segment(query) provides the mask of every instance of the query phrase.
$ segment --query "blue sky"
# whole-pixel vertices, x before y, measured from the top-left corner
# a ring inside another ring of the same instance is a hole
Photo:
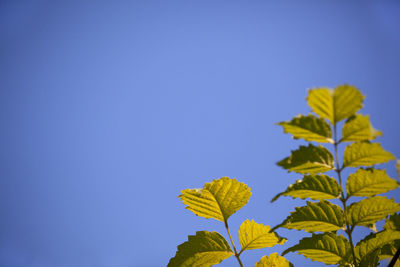
[[[177,198],[181,189],[201,187],[204,183],[223,176],[235,177],[251,187],[253,194],[248,205],[230,218],[231,229],[236,234],[241,222],[247,218],[269,225],[277,225],[302,201],[283,198],[272,204],[268,201],[300,176],[287,172],[274,164],[304,142],[291,139],[275,123],[309,111],[305,99],[308,88],[349,83],[359,87],[366,96],[364,114],[370,114],[373,125],[385,134],[379,140],[385,148],[400,157],[399,133],[400,35],[400,4],[393,1],[275,1],[114,1],[110,2],[0,1],[0,116],[1,120],[0,181],[0,265],[6,267],[102,267],[165,266],[176,251],[176,246],[199,230],[216,230],[226,235],[222,223],[197,217],[185,209]],[[261,256],[293,246],[305,233],[280,229],[278,233],[289,238],[287,245],[242,254],[245,265],[252,266]],[[287,257],[297,266],[323,266],[290,252]],[[395,176],[394,162],[386,165],[389,175]],[[230,258],[220,266],[236,266],[235,258]],[[357,239],[367,232],[361,230],[356,232]],[[399,200],[398,191],[389,194]]]

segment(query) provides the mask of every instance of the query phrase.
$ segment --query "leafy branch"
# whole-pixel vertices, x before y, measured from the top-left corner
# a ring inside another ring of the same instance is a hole
[[[325,147],[321,145],[316,146],[311,143],[307,146],[301,146],[288,157],[277,163],[281,167],[304,175],[303,179],[290,186],[283,192],[275,196],[271,202],[275,201],[281,196],[290,196],[304,199],[309,198],[317,202],[307,202],[306,206],[296,208],[282,223],[272,229],[283,227],[290,229],[304,230],[308,232],[323,232],[303,239],[296,245],[284,251],[283,255],[289,252],[297,252],[313,260],[323,262],[327,264],[337,264],[341,266],[368,267],[377,266],[381,259],[393,257],[400,246],[400,224],[399,215],[393,215],[400,210],[400,205],[387,197],[379,195],[398,188],[399,182],[387,175],[385,169],[375,169],[375,165],[385,163],[395,159],[393,155],[383,149],[379,143],[370,143],[383,133],[373,128],[367,116],[356,113],[362,108],[364,97],[358,89],[349,85],[340,85],[334,89],[326,88],[320,88],[309,90],[307,101],[312,110],[317,115],[298,116],[290,121],[278,123],[284,128],[284,132],[292,134],[295,139],[303,139],[310,142],[325,143],[333,144],[333,154]],[[368,227],[372,232],[355,245],[353,239],[353,231],[357,226]],[[352,143],[345,147],[342,165],[339,158],[338,146],[345,142]],[[349,175],[345,182],[342,171],[346,168],[358,168],[355,172]],[[385,227],[377,232],[375,223],[386,218]],[[340,139],[338,135],[339,122],[345,120]],[[335,170],[337,179],[321,173]],[[361,201],[348,202],[353,197],[363,197]],[[341,207],[330,202],[335,199],[340,199]],[[347,239],[336,232],[342,230],[346,233]]]
[[[227,231],[231,244],[231,246],[222,235],[216,232],[198,231],[195,236],[189,236],[188,241],[178,246],[175,257],[171,258],[167,267],[182,267],[197,266],[208,267],[217,264],[230,257],[235,256],[240,266],[244,266],[239,256],[246,250],[266,248],[285,243],[286,239],[280,237],[271,230],[269,226],[257,223],[252,220],[245,220],[240,227],[238,233],[241,248],[238,252],[233,240],[228,223],[228,218],[241,208],[246,205],[251,195],[250,189],[247,185],[236,180],[226,177],[222,177],[204,185],[204,187],[199,189],[188,189],[182,190],[179,197],[188,210],[199,216],[206,218],[211,218],[223,222]],[[256,267],[275,266],[289,267],[293,265],[283,257],[273,252],[271,255],[262,257],[260,261],[256,263]]]

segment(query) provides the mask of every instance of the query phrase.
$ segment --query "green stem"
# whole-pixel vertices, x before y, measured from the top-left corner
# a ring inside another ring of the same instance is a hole
[[[341,190],[341,195],[340,199],[343,205],[344,213],[344,217],[346,226],[346,230],[345,231],[348,235],[351,246],[352,253],[353,257],[353,260],[355,267],[358,267],[357,261],[355,256],[354,245],[352,238],[352,233],[353,229],[351,227],[348,222],[347,215],[347,211],[346,213],[347,207],[346,202],[348,198],[345,195],[344,189],[342,184],[341,173],[341,172],[343,168],[340,168],[338,152],[338,145],[340,141],[338,143],[337,140],[337,132],[336,123],[334,126],[334,146],[335,152],[336,170]]]
[[[243,267],[243,265],[240,259],[240,253],[237,253],[237,251],[234,244],[229,228],[227,221],[226,219],[225,222],[225,226],[227,231],[233,248],[235,254],[235,258],[236,257],[238,261],[240,266]]]

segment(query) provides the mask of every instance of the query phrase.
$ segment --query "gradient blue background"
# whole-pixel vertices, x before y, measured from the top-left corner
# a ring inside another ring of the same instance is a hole
[[[0,179],[0,267],[102,267],[165,266],[176,251],[176,247],[197,230],[216,230],[226,235],[222,223],[197,217],[185,209],[177,198],[180,189],[200,187],[206,182],[222,176],[236,177],[250,186],[253,194],[248,205],[231,217],[230,224],[235,234],[242,220],[249,218],[265,224],[275,225],[282,221],[294,207],[305,202],[283,198],[270,205],[269,199],[300,177],[286,172],[274,164],[304,142],[290,139],[275,123],[309,111],[305,101],[308,88],[348,83],[356,85],[367,96],[363,113],[370,114],[374,126],[385,133],[379,142],[400,158],[399,132],[400,36],[400,2],[344,1],[159,1],[104,2],[4,1],[0,3],[0,116],[1,120]],[[285,249],[307,234],[293,230],[279,229],[279,234],[290,238],[284,246],[246,252],[242,255],[246,266],[252,266],[263,255]],[[287,257],[298,266],[323,266],[290,252]],[[238,266],[233,257],[220,266]],[[395,176],[394,162],[386,165],[391,176]],[[356,241],[368,231],[357,230]],[[399,200],[398,191],[389,194]]]

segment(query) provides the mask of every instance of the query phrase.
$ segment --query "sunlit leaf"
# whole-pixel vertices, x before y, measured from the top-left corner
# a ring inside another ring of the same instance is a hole
[[[245,250],[256,249],[268,247],[272,247],[278,244],[284,244],[287,240],[280,238],[275,232],[270,232],[271,228],[269,226],[257,223],[253,221],[246,220],[241,224],[239,231],[239,240],[241,245],[242,251]]]
[[[365,261],[365,258],[369,257],[377,250],[382,248],[387,244],[389,244],[396,240],[400,239],[400,231],[384,230],[384,231],[377,233],[372,233],[359,242],[355,247],[355,250],[356,258],[360,260],[361,261]]]
[[[284,132],[292,134],[295,139],[303,138],[307,141],[314,141],[324,143],[333,143],[331,129],[330,125],[323,119],[310,115],[306,116],[300,115],[287,122],[283,122],[277,123],[284,127]]]
[[[342,137],[341,141],[359,141],[372,140],[382,135],[382,132],[373,128],[372,124],[370,123],[369,116],[367,115],[356,114],[348,119],[344,125],[342,131]]]
[[[307,100],[309,105],[315,113],[322,117],[327,119],[333,124],[334,124],[355,114],[358,110],[362,108],[362,104],[364,97],[358,89],[353,86],[347,85],[340,85],[334,90],[327,88],[320,88],[309,90]]]
[[[251,195],[250,189],[246,184],[239,182],[235,179],[231,179],[227,177],[223,177],[219,179],[214,180],[210,183],[206,183],[202,189],[186,189],[181,191],[182,194],[179,196],[184,204],[187,205],[187,209],[199,216],[207,218],[213,218],[220,221],[225,221],[233,214],[247,203]]]
[[[327,149],[320,145],[318,146],[314,146],[310,143],[309,146],[300,146],[299,150],[292,151],[292,155],[288,157],[277,163],[280,166],[288,170],[304,174],[309,173],[316,173],[328,171],[334,169],[334,162],[332,154]]]
[[[396,163],[396,165],[398,177],[400,177],[400,160],[397,160]]]
[[[338,184],[335,179],[323,174],[321,175],[305,175],[302,180],[298,180],[295,184],[291,184],[285,191],[276,195],[271,201],[272,202],[276,201],[282,195],[286,196],[290,196],[294,198],[302,198],[300,199],[310,198],[315,200],[332,199],[340,197],[340,188]]]
[[[338,236],[333,233],[326,233],[322,234],[313,234],[312,237],[303,238],[298,244],[285,250],[282,254],[283,256],[289,252],[297,252],[314,261],[322,262],[328,264],[336,264],[347,259],[351,248],[350,244],[346,238],[340,235]]]
[[[350,145],[345,148],[344,157],[344,166],[348,167],[371,166],[376,164],[385,163],[391,160],[395,159],[391,153],[384,150],[379,143],[357,142],[359,143],[354,143]]]
[[[395,213],[400,210],[400,204],[396,203],[393,199],[389,199],[385,197],[381,196],[378,196],[370,198],[364,199],[359,202],[356,202],[350,205],[347,211],[347,216],[349,224],[352,225],[368,226],[382,219],[391,214]]]
[[[167,267],[190,267],[194,266],[203,267],[208,267],[219,263],[223,260],[228,258],[233,255],[234,255],[228,243],[223,236],[216,232],[198,231],[195,236],[189,236],[188,241],[178,246],[178,249],[174,258],[171,258]]]
[[[349,175],[346,185],[346,189],[348,193],[348,196],[356,196],[367,197],[372,196],[390,191],[396,189],[399,185],[397,181],[391,178],[387,175],[385,170],[380,170],[369,168],[371,169],[359,169],[354,173]]]
[[[307,206],[300,207],[296,207],[294,212],[291,213],[283,223],[273,228],[282,227],[289,229],[304,230],[308,232],[325,232],[336,231],[340,229],[344,229],[344,218],[342,209],[337,205],[331,203],[327,201],[323,201],[319,202],[307,202]]]
[[[255,264],[255,267],[293,267],[293,264],[291,263],[283,257],[278,254],[279,253],[273,253],[268,256],[263,256],[260,260],[260,261]]]

